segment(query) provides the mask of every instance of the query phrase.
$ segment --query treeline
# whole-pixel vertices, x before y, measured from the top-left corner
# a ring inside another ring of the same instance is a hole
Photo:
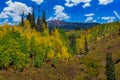
[[[44,10],[42,12],[42,18],[40,14],[41,12],[40,13],[40,8],[38,5],[38,17],[37,19],[34,11],[34,6],[31,8],[33,9],[31,14],[30,11],[26,17],[26,19],[25,18],[24,11],[23,14],[21,16],[21,23],[20,23],[23,28],[25,23],[24,22],[25,20],[28,20],[30,24],[32,29],[36,29],[38,31],[43,32],[47,27],[48,29],[48,26],[46,20],[46,14]],[[36,20],[37,20],[37,21],[36,22]]]

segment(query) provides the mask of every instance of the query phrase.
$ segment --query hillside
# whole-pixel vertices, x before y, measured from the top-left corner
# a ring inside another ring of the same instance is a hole
[[[21,27],[17,27],[15,26],[12,28],[7,25],[4,25],[6,26],[0,28],[0,32],[3,34],[0,36],[0,40],[4,42],[5,43],[0,43],[1,50],[0,51],[3,52],[3,53],[0,53],[0,60],[6,62],[5,65],[4,63],[0,64],[0,80],[106,80],[105,69],[106,71],[105,65],[106,67],[106,53],[111,52],[112,54],[112,58],[115,65],[115,70],[117,79],[119,80],[120,78],[120,71],[119,73],[120,67],[120,34],[119,36],[120,31],[118,30],[120,23],[116,22],[117,23],[104,24],[96,26],[86,31],[88,33],[86,34],[85,31],[76,31],[66,32],[67,35],[61,36],[61,34],[65,34],[63,32],[59,34],[56,29],[52,34],[51,36],[47,35],[47,33],[45,32],[40,34],[34,30],[31,30],[28,25],[27,26],[27,28],[23,28],[23,32]],[[87,55],[84,49],[86,43],[82,40],[84,40],[83,36],[85,36],[85,34],[88,35],[87,38],[88,43],[89,47],[89,52],[88,50]],[[28,56],[29,52],[36,50],[35,55],[35,62],[33,62],[34,59],[30,56]],[[8,64],[9,62],[9,58],[14,59],[16,55],[16,59],[15,64]],[[69,48],[66,44],[70,43],[73,46],[70,49],[74,51],[72,52],[65,50],[67,49],[69,50]],[[74,38],[70,39],[68,40],[66,36],[72,36],[72,38],[74,33]],[[42,55],[45,50],[46,51],[48,50],[50,51],[44,53],[46,53],[46,55]],[[75,38],[76,42],[75,47],[73,43]],[[30,38],[31,40],[33,45],[29,44]],[[19,44],[19,40],[21,42],[22,39],[23,43]],[[33,49],[29,51],[29,48],[31,48],[31,45]],[[30,59],[29,60],[26,64],[26,59]],[[52,54],[56,54],[57,58]],[[5,31],[9,32],[7,35]],[[17,33],[20,32],[21,36]],[[17,55],[16,51],[20,53],[18,54]],[[6,47],[10,47],[7,49],[6,51]],[[12,54],[11,51],[15,51]],[[7,54],[7,55],[1,55],[3,54]],[[27,35],[31,35],[32,36],[27,36]],[[92,36],[93,34],[94,32],[94,36]],[[7,53],[9,52],[9,56]],[[41,61],[43,62],[39,62],[39,60]],[[2,36],[5,35],[6,37]],[[5,66],[1,67],[3,65]],[[81,41],[80,43],[78,42]],[[10,44],[7,43],[9,42]],[[47,44],[50,43],[52,44]],[[52,49],[50,48],[53,47]],[[75,50],[73,49],[76,48]],[[46,57],[48,54],[47,58]]]

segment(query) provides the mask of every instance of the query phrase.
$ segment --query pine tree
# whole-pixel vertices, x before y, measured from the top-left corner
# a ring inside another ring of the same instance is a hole
[[[34,7],[33,5],[33,9],[31,17],[31,28],[36,28],[35,18]]]
[[[44,10],[42,13],[42,23],[45,24],[45,28],[47,28],[46,16],[46,14]]]
[[[88,48],[88,44],[86,36],[85,35],[84,41],[85,39],[85,49],[86,55],[88,53],[89,49]]]
[[[43,22],[46,22],[46,15],[44,10],[42,13],[42,18]]]
[[[107,53],[106,54],[106,74],[107,80],[116,80],[115,71],[114,63],[113,62],[112,58],[112,54],[113,53],[109,52]]]
[[[36,30],[40,31],[41,33],[43,31],[42,26],[42,22],[40,16],[40,6],[38,6],[38,17],[37,22],[37,26]]]
[[[76,38],[74,33],[72,33],[69,38],[71,42],[70,41],[70,46],[72,50],[72,52],[76,53],[76,47],[75,49],[76,43]]]
[[[24,10],[21,17],[21,26],[24,26]]]
[[[29,12],[26,19],[31,23],[31,17],[32,17],[30,12]]]
[[[41,32],[42,31],[43,31],[42,27],[41,23],[42,25],[41,21],[40,16],[38,16],[37,23],[37,28],[36,29]]]

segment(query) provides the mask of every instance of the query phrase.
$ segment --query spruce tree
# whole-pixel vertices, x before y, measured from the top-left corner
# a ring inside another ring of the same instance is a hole
[[[31,17],[32,17],[30,12],[29,12],[26,19],[31,23]]]
[[[46,16],[46,15],[45,11],[42,11],[42,23],[45,24],[45,28],[47,28]]]
[[[75,45],[76,47],[76,37],[74,33],[73,33],[69,36],[70,42],[70,48],[72,49],[72,53],[76,53],[74,54],[78,53],[76,51]]]
[[[84,37],[85,43],[85,53],[87,54],[89,50],[88,47],[88,42],[86,36]]]
[[[46,22],[46,15],[44,10],[42,13],[42,18],[43,22]]]
[[[24,10],[21,16],[21,26],[24,26]]]
[[[37,21],[37,26],[36,30],[40,31],[41,33],[43,31],[42,27],[41,23],[42,25],[41,20],[39,15]]]
[[[33,9],[31,17],[31,28],[36,28],[35,18],[34,7],[33,5]]]
[[[112,58],[112,54],[113,53],[110,52],[106,53],[106,74],[107,80],[116,80],[115,72],[115,68]]]
[[[43,31],[42,26],[42,22],[40,16],[40,6],[38,6],[38,13],[37,26],[37,30],[41,32]]]

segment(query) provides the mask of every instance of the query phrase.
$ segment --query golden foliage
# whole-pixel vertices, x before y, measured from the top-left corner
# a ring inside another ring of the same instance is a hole
[[[11,62],[13,63],[12,66],[15,70],[16,69],[20,68],[19,69],[23,68],[27,65],[31,63],[33,60],[33,66],[34,64],[38,67],[39,67],[41,63],[46,57],[46,55],[48,59],[54,59],[56,56],[59,59],[64,60],[68,60],[71,54],[69,53],[67,48],[63,43],[60,37],[58,30],[56,28],[52,35],[49,35],[48,29],[46,28],[42,33],[30,28],[31,24],[30,26],[29,20],[28,22],[26,19],[24,27],[18,26],[16,25],[10,26],[6,24],[2,27],[0,27],[0,34],[1,32],[0,38],[1,42],[4,42],[0,44],[0,46],[1,50],[0,48],[1,53],[0,57],[2,57],[3,54],[8,54],[9,52],[9,55],[5,56],[1,61],[5,62],[7,64],[0,64],[0,66],[8,67],[11,63]],[[3,53],[2,53],[4,49],[5,48],[9,48]],[[32,58],[28,57],[31,55],[32,55]],[[5,46],[3,49],[1,46]],[[11,55],[13,56],[8,56]],[[31,61],[28,60],[30,59]],[[28,61],[30,62],[25,62]],[[7,58],[9,59],[6,59]]]

